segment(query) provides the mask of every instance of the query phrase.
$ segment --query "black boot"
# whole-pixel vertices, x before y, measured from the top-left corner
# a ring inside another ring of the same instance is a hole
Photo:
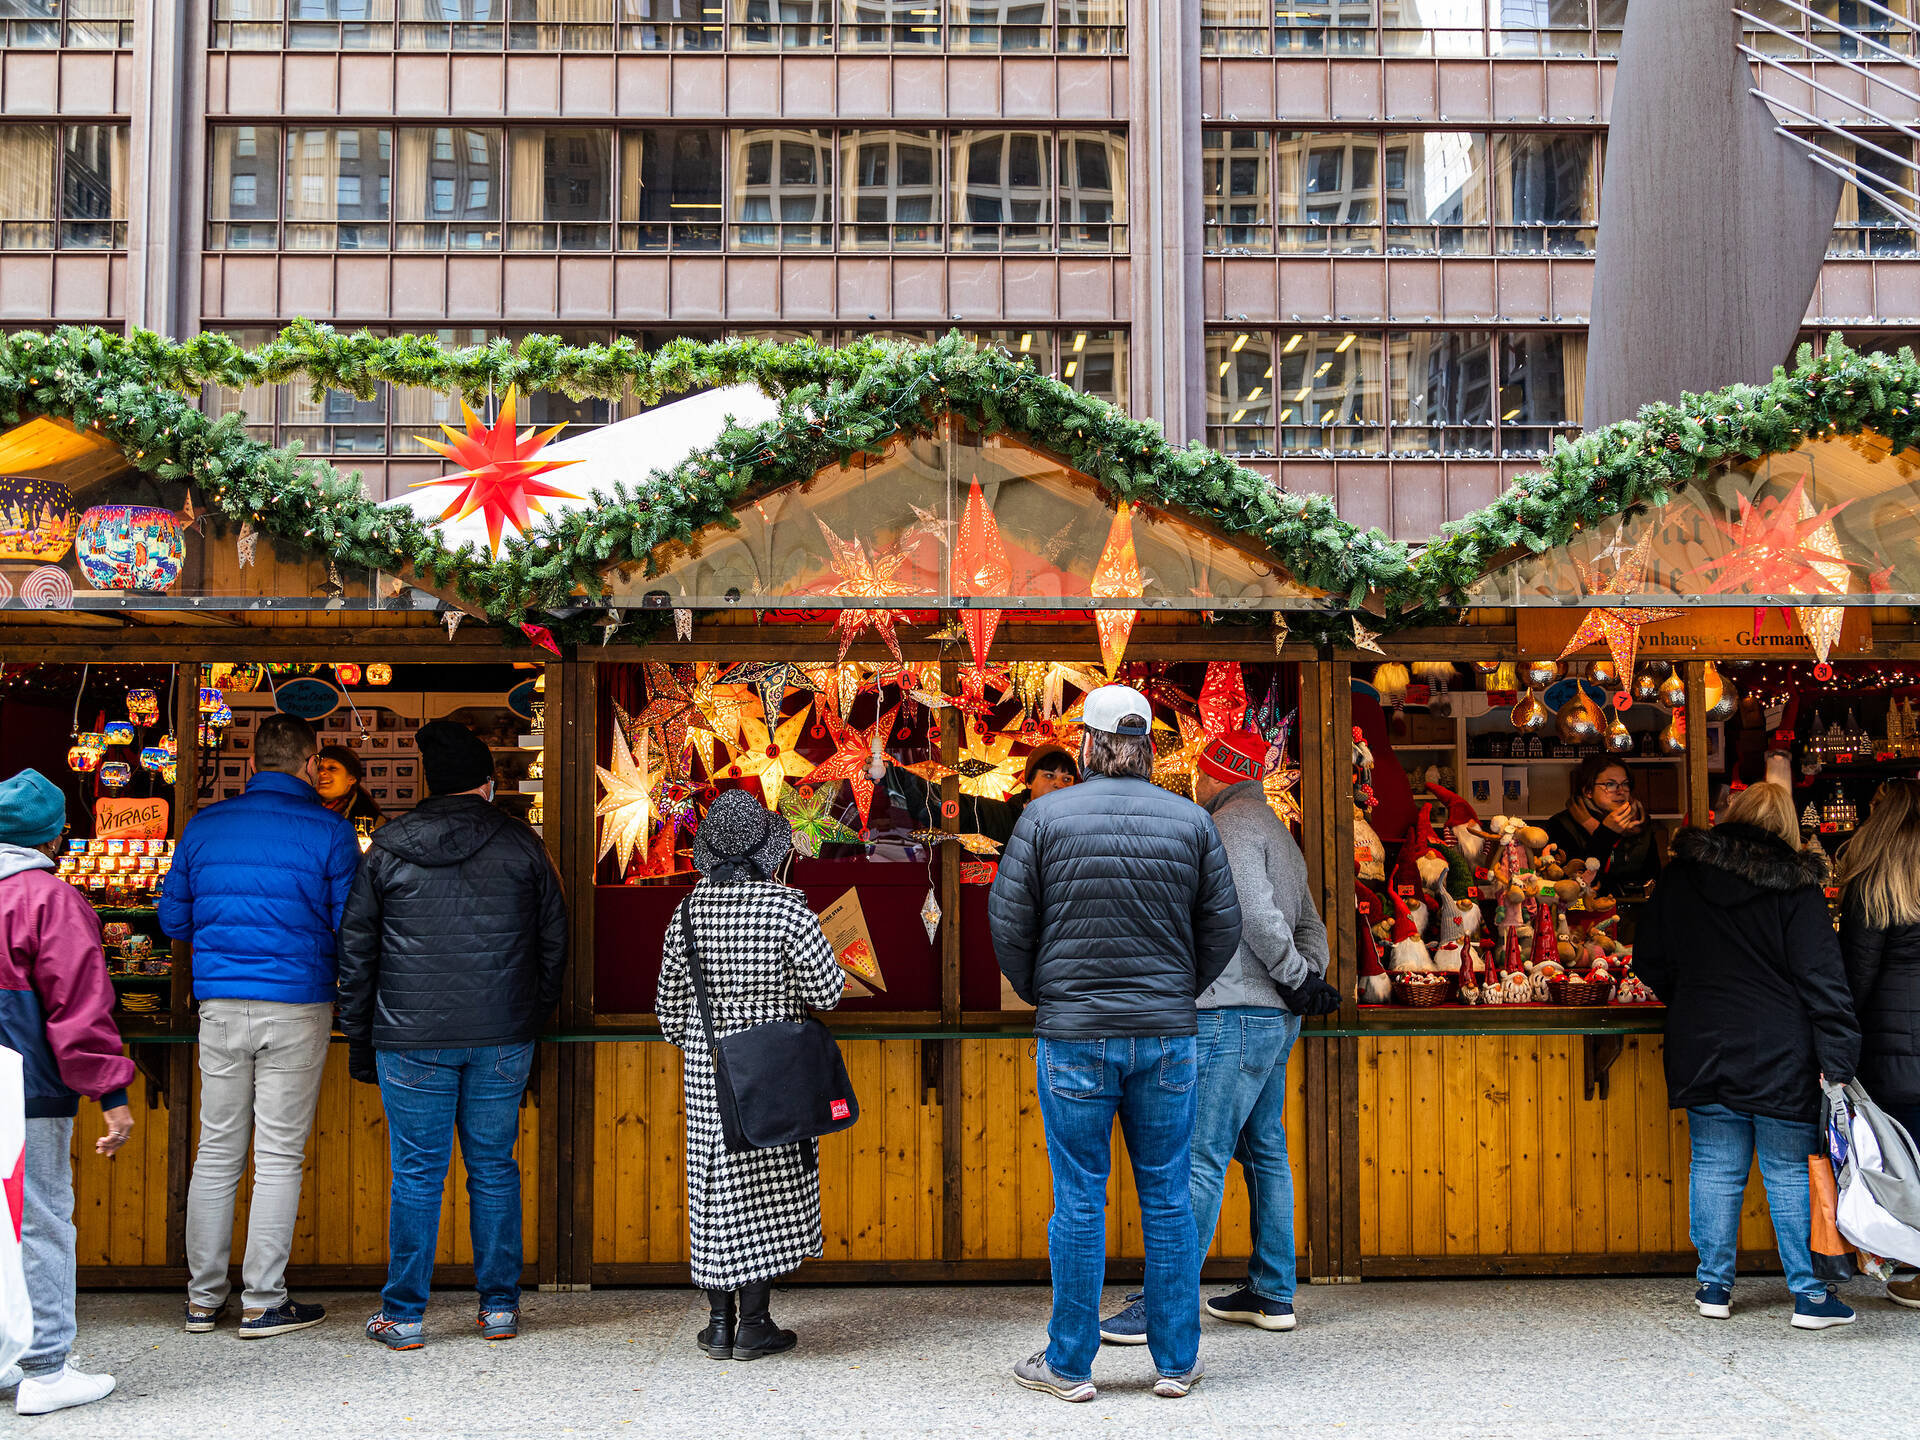
[[[753,1360],[786,1352],[794,1348],[797,1342],[794,1332],[779,1328],[768,1315],[772,1282],[762,1281],[743,1287],[739,1293],[739,1324],[735,1335],[732,1356],[738,1360]]]
[[[706,1290],[710,1310],[709,1325],[697,1335],[697,1344],[711,1359],[726,1360],[734,1358],[736,1326],[736,1294],[730,1291]]]

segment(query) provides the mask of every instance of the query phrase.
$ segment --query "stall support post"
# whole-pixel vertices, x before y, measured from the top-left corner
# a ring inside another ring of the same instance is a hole
[[[1705,693],[1704,661],[1685,661],[1682,668],[1686,694],[1685,711],[1686,716],[1685,735],[1686,823],[1704,828],[1711,823],[1709,808],[1711,802]]]
[[[546,834],[560,866],[568,907],[569,958],[558,1023],[562,1032],[580,1032],[592,1026],[596,859],[594,815],[598,664],[577,659],[549,666],[547,794],[559,803],[547,809]],[[541,1283],[560,1289],[586,1288],[591,1279],[592,1259],[596,1049],[591,1043],[543,1044],[540,1129]],[[559,730],[554,729],[553,697],[559,696]]]
[[[195,1127],[194,1080],[198,1065],[196,1044],[180,1043],[167,1046],[168,1131],[165,1257],[169,1267],[186,1265],[185,1232]],[[182,834],[198,799],[203,759],[197,740],[199,719],[198,690],[206,681],[204,668],[198,663],[179,664],[173,685],[171,724],[179,747],[173,796],[175,836]],[[198,1035],[192,1004],[191,945],[173,941],[168,1027],[177,1035]]]
[[[942,1158],[941,1257],[955,1263],[963,1258],[963,1108],[956,1095],[962,1068],[962,1042],[956,1039],[921,1040],[921,1046],[936,1045],[935,1063],[928,1075],[941,1113]],[[962,1025],[962,972],[964,939],[961,917],[960,846],[948,842],[940,847],[939,892],[943,918],[939,926],[943,1029]],[[940,713],[940,761],[951,769],[960,758],[964,712],[954,709]],[[946,804],[959,802],[958,776],[948,775],[941,780],[942,814],[939,829],[956,830],[958,821],[946,819]],[[958,657],[946,656],[940,660],[941,690],[948,695],[958,693]],[[951,612],[942,615],[943,622],[951,624]]]

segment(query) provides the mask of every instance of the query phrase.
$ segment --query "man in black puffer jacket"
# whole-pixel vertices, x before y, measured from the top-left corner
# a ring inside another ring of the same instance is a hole
[[[490,1340],[517,1334],[519,1279],[523,1265],[519,1176],[512,1152],[537,1029],[559,1000],[568,934],[560,883],[541,841],[527,826],[492,806],[492,752],[463,725],[435,720],[416,736],[429,797],[419,808],[379,829],[357,875],[340,930],[340,1025],[349,1042],[349,1069],[355,1079],[379,1083],[389,1129],[392,1174],[389,1279],[367,1334],[394,1349],[419,1349],[438,1230],[442,1191],[457,1127],[467,1172],[480,1327]]]
[[[1019,997],[1036,1006],[1038,1090],[1052,1169],[1054,1203],[1048,1242],[1055,1294],[1049,1347],[1014,1367],[1018,1383],[1071,1401],[1092,1400],[1091,1362],[1099,1346],[1098,1309],[1105,1265],[1105,1205],[1113,1120],[1119,1117],[1139,1191],[1146,1260],[1147,1339],[1159,1376],[1156,1394],[1183,1396],[1199,1376],[1199,1253],[1190,1206],[1191,1140],[1195,1116],[1197,996],[1223,973],[1240,943],[1241,915],[1228,859],[1212,818],[1200,807],[1151,783],[1150,704],[1129,686],[1109,685],[1090,693],[1083,709],[1082,782],[1038,798],[1027,806],[1008,841],[987,903],[991,934],[1001,968]]]

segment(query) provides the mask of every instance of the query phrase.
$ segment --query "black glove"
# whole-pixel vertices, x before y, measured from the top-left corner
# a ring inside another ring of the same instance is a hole
[[[347,1065],[350,1078],[359,1082],[378,1085],[379,1081],[374,1049],[369,1042],[349,1040]]]
[[[1300,986],[1294,987],[1275,981],[1286,1007],[1295,1014],[1303,1016],[1319,1016],[1337,1011],[1341,1003],[1340,993],[1321,976],[1311,974]]]

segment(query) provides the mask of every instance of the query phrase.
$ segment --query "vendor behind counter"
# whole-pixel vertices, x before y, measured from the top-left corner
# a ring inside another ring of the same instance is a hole
[[[1548,819],[1544,826],[1552,842],[1576,862],[1591,858],[1599,860],[1598,893],[1616,896],[1642,894],[1658,877],[1660,862],[1654,831],[1643,803],[1635,794],[1632,770],[1612,756],[1596,755],[1582,759],[1573,775],[1569,805]]]
[[[1006,800],[962,795],[959,800],[958,832],[982,834],[1004,846],[1026,806],[1033,798],[1076,783],[1080,776],[1077,761],[1066,748],[1056,745],[1041,745],[1028,758],[1022,775],[1027,790]],[[883,775],[890,801],[910,815],[914,829],[939,829],[940,790],[913,773],[887,761]]]

